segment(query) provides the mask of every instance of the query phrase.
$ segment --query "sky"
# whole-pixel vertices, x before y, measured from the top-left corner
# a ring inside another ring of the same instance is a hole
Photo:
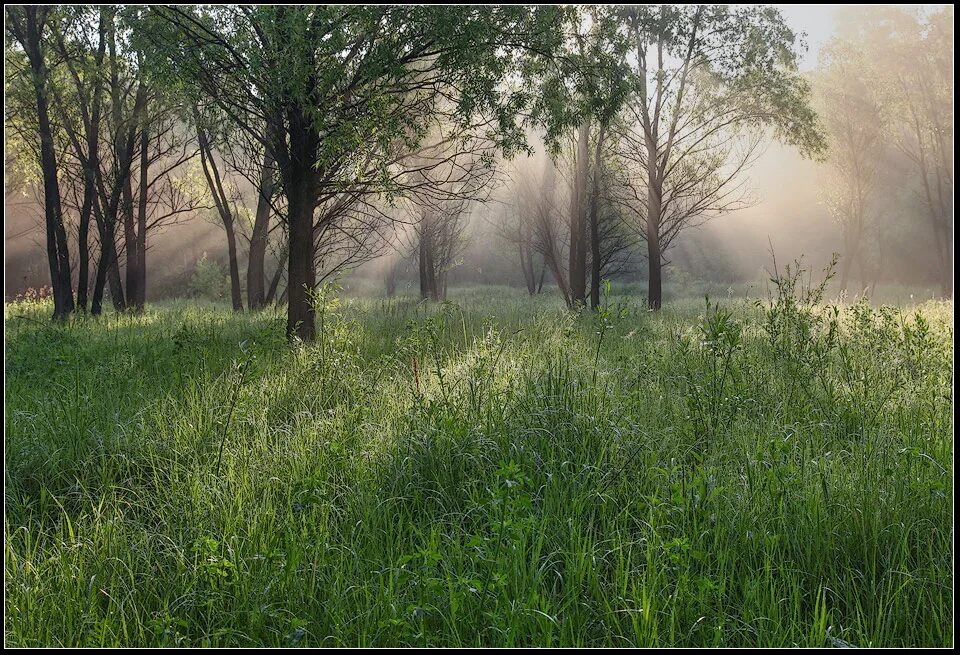
[[[773,4],[779,10],[789,25],[797,32],[805,32],[808,50],[801,60],[799,68],[804,71],[813,69],[816,65],[819,50],[832,36],[834,28],[834,14],[838,7],[849,6],[837,4],[825,5],[803,4]],[[903,4],[895,6],[908,7],[914,9],[921,8],[924,12],[944,5],[920,5]],[[870,5],[862,5],[865,11],[869,11]]]
[[[837,5],[787,4],[775,4],[788,24],[797,32],[805,32],[808,50],[803,57],[800,66],[800,70],[809,70],[815,67],[819,50],[829,39],[833,32],[833,14]]]

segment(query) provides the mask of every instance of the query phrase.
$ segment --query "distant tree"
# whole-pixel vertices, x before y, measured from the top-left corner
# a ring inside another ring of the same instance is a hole
[[[895,143],[914,165],[920,184],[920,195],[926,207],[938,270],[941,290],[944,295],[952,295],[953,227],[953,100],[954,94],[953,73],[954,39],[952,6],[945,6],[922,23],[915,15],[902,13],[889,47],[878,53],[878,61],[888,65],[894,79],[891,101],[899,115]]]
[[[878,247],[891,238],[909,240],[915,249],[927,249],[930,255],[920,268],[933,271],[944,295],[952,294],[953,221],[953,9],[949,6],[933,11],[889,5],[862,12],[851,6],[837,13],[837,35],[829,51],[838,53],[822,67],[821,78],[835,83],[827,87],[836,89],[831,103],[823,107],[824,119],[832,121],[830,162],[844,157],[849,161],[850,142],[871,144],[857,164],[858,175],[840,174],[832,168],[831,183],[842,186],[847,178],[852,190],[836,196],[836,210],[854,216],[850,220],[855,235],[860,223],[876,225]],[[881,207],[894,217],[881,229],[876,220]],[[862,221],[857,216],[860,194],[866,207],[873,206]],[[927,228],[919,228],[914,222],[918,216],[912,198],[919,202],[921,221]],[[858,247],[845,266],[863,257],[864,248]],[[887,189],[878,189],[880,176],[895,182]],[[858,195],[856,185],[872,185]],[[896,229],[900,238],[884,234]],[[903,252],[906,244],[898,243],[898,251]],[[841,72],[837,59],[846,66]]]
[[[666,249],[681,230],[712,215],[740,206],[740,174],[752,161],[759,133],[769,127],[777,137],[808,155],[821,152],[825,144],[809,102],[809,86],[796,71],[798,40],[775,8],[766,6],[734,7],[726,5],[639,5],[618,9],[622,30],[633,51],[627,59],[636,88],[628,105],[628,129],[620,136],[619,152],[632,170],[624,178],[646,246],[649,271],[648,306],[655,310],[662,304],[662,268]]]
[[[877,182],[888,127],[877,80],[872,73],[872,63],[861,45],[835,39],[822,50],[820,69],[815,79],[816,106],[821,117],[830,146],[826,161],[827,172],[823,187],[828,210],[841,227],[844,243],[840,275],[840,288],[847,289],[852,265],[855,261],[859,268],[861,283],[865,283],[864,259],[865,237],[879,210]]]

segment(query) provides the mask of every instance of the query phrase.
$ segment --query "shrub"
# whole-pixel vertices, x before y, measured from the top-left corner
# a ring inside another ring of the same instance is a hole
[[[196,263],[194,272],[189,282],[188,288],[191,296],[215,301],[225,299],[229,292],[229,277],[225,267],[215,260],[209,259],[205,252]]]

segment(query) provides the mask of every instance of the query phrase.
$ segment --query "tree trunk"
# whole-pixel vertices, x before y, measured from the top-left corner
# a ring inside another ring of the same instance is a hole
[[[233,217],[228,198],[223,188],[222,181],[219,170],[213,157],[212,146],[205,131],[202,126],[199,111],[195,109],[194,113],[202,168],[208,187],[225,230],[227,238],[232,307],[235,312],[243,312],[242,296]]]
[[[23,45],[30,63],[37,108],[38,128],[40,139],[41,168],[43,179],[47,254],[54,299],[54,319],[64,320],[74,309],[74,301],[67,238],[63,222],[55,145],[49,117],[47,98],[48,73],[41,47],[44,16],[39,16],[40,8],[25,6],[23,10],[25,18]]]
[[[232,219],[224,223],[227,236],[229,264],[229,268],[231,283],[231,297],[233,310],[236,312],[242,312],[243,308],[240,277],[234,226]]]
[[[647,237],[649,277],[648,282],[648,308],[655,310],[660,310],[662,303],[662,257],[659,232],[661,207],[661,195],[659,186],[655,182],[648,185],[648,212],[646,228]]]
[[[589,119],[580,126],[576,157],[574,186],[571,200],[569,285],[572,305],[582,304],[586,297],[586,223],[584,213],[584,200],[589,169],[589,152],[590,124]]]
[[[265,261],[269,228],[270,204],[273,194],[273,161],[267,148],[264,157],[260,180],[257,209],[250,241],[247,271],[247,299],[249,309],[253,310],[261,308],[266,304],[265,283]]]
[[[146,280],[146,246],[148,183],[149,151],[149,136],[148,127],[144,125],[140,137],[141,156],[139,176],[139,189],[137,223],[137,231],[134,250],[137,262],[136,273],[136,285],[135,292],[128,289],[128,293],[133,293],[134,306],[137,311],[143,311],[145,304]]]
[[[135,307],[137,295],[138,270],[138,259],[136,249],[136,236],[131,175],[128,175],[123,183],[122,200],[122,210],[124,237],[125,263],[126,267],[125,275],[126,295],[126,304],[127,308]]]
[[[526,286],[529,294],[533,296],[536,292],[536,279],[533,262],[533,252],[525,243],[521,242],[519,246],[521,265],[522,270]]]
[[[86,312],[87,308],[89,284],[89,227],[92,210],[93,196],[95,192],[93,179],[88,176],[84,184],[83,201],[80,213],[78,241],[79,264],[78,271],[77,308],[82,312]]]
[[[431,211],[424,211],[419,230],[419,266],[421,299],[441,300],[441,290],[436,267],[436,226]]]
[[[389,265],[386,271],[385,280],[385,289],[387,298],[391,298],[395,296],[397,287],[397,278],[399,265],[399,261],[395,261]]]
[[[309,199],[304,189],[292,189],[288,199],[289,221],[289,247],[287,295],[288,299],[287,333],[289,338],[297,338],[306,342],[313,341],[316,333],[314,315],[310,295],[315,285],[313,234],[313,204]]]
[[[264,300],[264,305],[268,305],[274,301],[285,265],[281,260],[273,276],[271,282]]]
[[[109,266],[106,255],[102,252],[101,253],[97,268],[93,294],[91,302],[91,314],[98,317],[102,312],[102,302],[107,275],[107,271]]]
[[[600,182],[602,168],[601,163],[603,145],[605,136],[606,126],[601,123],[598,132],[593,167],[593,181],[590,199],[590,234],[591,256],[591,308],[596,311],[600,304],[600,288],[601,262],[599,226]]]

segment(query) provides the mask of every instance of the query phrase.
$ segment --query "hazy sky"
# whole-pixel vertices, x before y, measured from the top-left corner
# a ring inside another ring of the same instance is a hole
[[[775,4],[790,26],[798,32],[805,32],[809,49],[803,58],[800,69],[806,70],[815,66],[819,49],[830,37],[833,31],[833,16],[836,5],[786,4]]]
[[[808,49],[800,64],[800,70],[810,70],[816,66],[819,50],[829,39],[833,35],[834,15],[836,8],[849,5],[834,4],[829,5],[795,4],[775,4],[790,26],[799,32],[805,32]],[[934,5],[895,5],[926,11],[943,6],[938,4]],[[864,11],[870,11],[871,5],[861,5]]]

